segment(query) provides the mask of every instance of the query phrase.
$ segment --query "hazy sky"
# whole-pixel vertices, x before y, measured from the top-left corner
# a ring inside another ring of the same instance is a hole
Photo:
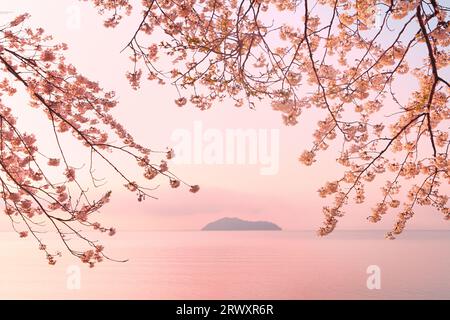
[[[321,207],[333,199],[321,199],[316,191],[324,182],[338,178],[341,170],[335,162],[336,154],[332,148],[319,156],[318,161],[313,167],[303,167],[297,160],[300,153],[311,146],[311,135],[319,116],[312,111],[306,112],[296,127],[285,127],[282,123],[280,114],[271,110],[268,101],[258,104],[256,110],[238,109],[225,103],[203,112],[190,107],[177,108],[174,103],[176,96],[174,88],[144,81],[139,91],[133,91],[125,78],[125,73],[130,66],[128,55],[120,52],[137,26],[138,19],[128,18],[116,29],[105,29],[99,16],[91,5],[77,0],[2,0],[0,20],[5,22],[23,12],[31,13],[30,26],[43,27],[48,34],[52,34],[56,42],[64,42],[69,45],[68,60],[76,66],[81,73],[98,82],[106,89],[116,91],[120,103],[114,113],[136,138],[141,143],[156,149],[163,149],[176,143],[171,137],[181,130],[189,130],[193,135],[195,124],[201,123],[204,131],[211,128],[224,135],[227,129],[241,129],[264,130],[279,129],[279,172],[274,175],[261,175],[261,165],[225,165],[189,164],[172,165],[172,170],[185,179],[201,186],[201,192],[193,195],[184,188],[175,191],[164,185],[154,193],[159,199],[138,203],[135,196],[121,188],[122,182],[115,178],[108,179],[113,192],[113,201],[102,210],[102,220],[123,229],[198,229],[212,220],[227,216],[237,216],[249,219],[271,220],[285,229],[315,229],[320,226],[322,219]],[[395,218],[392,214],[385,217],[383,222],[373,226],[365,219],[370,213],[370,208],[381,194],[378,188],[368,189],[367,204],[347,207],[347,216],[341,219],[339,228],[389,228]],[[448,223],[443,222],[440,213],[420,209],[409,226],[413,228],[448,228]],[[26,112],[28,119],[22,119],[23,125],[35,123],[35,118]],[[73,17],[80,12],[80,27],[74,27]],[[0,221],[2,229],[9,224],[9,220]],[[16,112],[21,117],[24,112]],[[125,168],[131,164],[123,163]]]

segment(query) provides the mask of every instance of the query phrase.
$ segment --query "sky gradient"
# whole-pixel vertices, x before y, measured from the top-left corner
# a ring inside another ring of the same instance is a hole
[[[335,161],[336,151],[333,147],[318,156],[318,162],[312,167],[303,167],[297,159],[303,150],[311,147],[311,137],[320,114],[315,110],[309,110],[301,116],[299,124],[293,127],[284,127],[279,113],[273,111],[267,101],[262,101],[253,111],[244,107],[239,109],[226,102],[207,111],[199,111],[192,107],[178,108],[173,102],[177,96],[174,88],[144,81],[138,91],[132,90],[124,75],[131,65],[127,53],[119,53],[136,27],[137,19],[128,18],[115,29],[104,29],[102,20],[91,5],[77,0],[44,0],[36,1],[28,0],[14,1],[2,1],[0,20],[5,22],[24,12],[30,13],[32,17],[29,21],[30,27],[43,27],[48,34],[53,34],[55,42],[64,42],[68,44],[67,59],[84,75],[100,83],[103,88],[116,91],[119,103],[113,113],[134,136],[139,143],[162,150],[177,143],[173,138],[175,130],[187,130],[193,132],[195,123],[201,123],[205,130],[212,129],[224,133],[226,129],[279,130],[279,172],[274,175],[261,175],[260,165],[243,165],[173,164],[170,169],[188,182],[201,185],[201,192],[194,195],[184,189],[172,190],[164,183],[153,194],[160,199],[137,203],[135,195],[125,191],[120,180],[109,176],[112,172],[104,171],[109,185],[93,193],[101,193],[109,189],[113,191],[112,201],[101,210],[101,221],[116,226],[118,230],[176,230],[199,229],[208,222],[226,216],[238,217],[251,220],[270,220],[287,230],[316,229],[322,224],[322,207],[333,200],[320,198],[316,192],[326,181],[338,178],[342,170]],[[390,228],[395,217],[390,213],[376,226],[365,220],[370,213],[370,208],[381,196],[379,185],[368,188],[366,203],[362,205],[349,205],[346,210],[347,214],[338,224],[338,229]],[[440,214],[429,209],[419,210],[407,227],[413,229],[448,229],[449,224],[443,221]],[[40,129],[40,125],[27,106],[20,105],[26,97],[16,97],[19,108],[26,108],[27,116],[18,121],[24,126],[31,125]],[[71,147],[72,156],[82,164],[84,160],[78,146]],[[0,229],[9,230],[9,220],[3,219],[0,223]],[[45,141],[44,121],[40,133]],[[26,113],[17,111],[16,115],[21,116]],[[131,165],[123,161],[123,168]],[[53,148],[44,143],[43,148]]]

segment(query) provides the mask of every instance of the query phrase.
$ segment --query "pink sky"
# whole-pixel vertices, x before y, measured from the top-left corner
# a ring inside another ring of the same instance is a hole
[[[185,189],[172,191],[164,184],[155,193],[160,199],[138,203],[135,196],[121,188],[122,182],[114,178],[108,179],[113,192],[113,199],[110,204],[102,209],[102,221],[117,226],[118,230],[143,229],[198,229],[212,220],[227,216],[236,216],[253,220],[271,220],[285,229],[318,229],[322,220],[321,206],[332,201],[320,198],[316,191],[325,182],[339,177],[340,169],[335,161],[336,155],[332,148],[319,156],[319,162],[308,168],[301,166],[297,159],[301,151],[311,146],[311,135],[318,117],[311,112],[306,112],[296,127],[285,127],[282,123],[280,114],[272,111],[267,101],[258,105],[256,110],[237,109],[225,103],[203,112],[190,107],[179,109],[173,102],[176,96],[174,88],[145,82],[139,91],[133,91],[124,76],[130,65],[127,54],[120,52],[137,25],[137,19],[127,19],[116,30],[104,29],[101,19],[91,5],[75,0],[24,0],[18,1],[2,0],[2,12],[12,11],[0,16],[2,22],[8,21],[20,13],[27,12],[32,15],[32,27],[43,27],[47,33],[52,34],[56,42],[64,42],[69,45],[68,60],[76,66],[81,73],[98,82],[107,90],[115,90],[120,103],[114,113],[135,137],[141,143],[157,149],[162,149],[173,144],[170,137],[176,129],[192,129],[195,121],[202,121],[204,127],[212,129],[280,129],[280,169],[277,175],[261,175],[258,166],[250,165],[172,165],[172,170],[189,182],[201,185],[201,192],[195,195],[188,193]],[[380,195],[379,189],[373,187],[365,205],[347,207],[347,216],[340,220],[339,229],[366,228],[389,228],[395,218],[392,214],[385,217],[383,222],[374,226],[366,221],[371,207]],[[439,213],[421,209],[408,227],[417,229],[435,228],[448,229],[448,224],[443,221]],[[71,15],[80,9],[80,28],[70,28]],[[20,121],[38,127],[33,116]],[[1,229],[9,228],[9,221],[5,218],[0,224]]]

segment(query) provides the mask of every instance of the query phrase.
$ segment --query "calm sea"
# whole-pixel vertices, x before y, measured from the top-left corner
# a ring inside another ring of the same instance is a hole
[[[279,299],[395,299],[450,299],[450,231],[409,231],[401,238],[394,241],[384,240],[382,231],[339,231],[326,238],[318,238],[313,232],[301,231],[261,232],[218,232],[179,231],[175,232],[123,232],[108,240],[109,253],[115,258],[129,258],[127,263],[104,262],[91,270],[66,254],[54,267],[48,265],[32,239],[20,239],[13,233],[0,233],[0,298],[81,299]],[[379,266],[381,289],[369,290],[367,286],[368,266]]]

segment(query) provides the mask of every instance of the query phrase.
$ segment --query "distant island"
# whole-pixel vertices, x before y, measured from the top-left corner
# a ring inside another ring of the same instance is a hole
[[[203,231],[248,231],[265,230],[278,231],[283,230],[279,226],[273,223],[265,221],[248,221],[242,220],[238,218],[230,218],[226,217],[210,223],[201,229]]]

